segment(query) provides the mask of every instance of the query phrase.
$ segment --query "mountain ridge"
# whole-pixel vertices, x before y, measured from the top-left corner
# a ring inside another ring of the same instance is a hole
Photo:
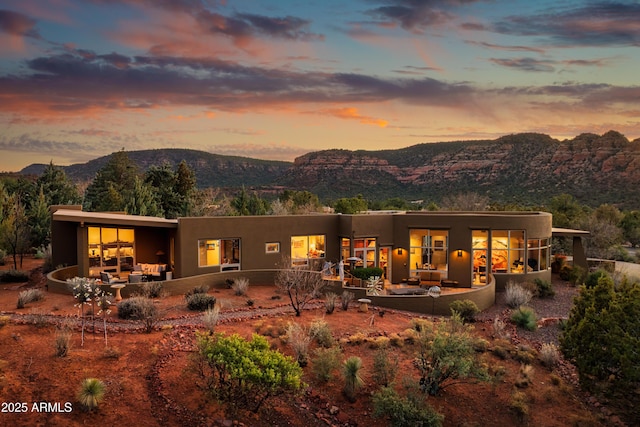
[[[424,143],[398,149],[368,150],[331,149],[311,152],[298,157],[292,162],[262,160],[245,157],[227,156],[186,149],[159,149],[126,152],[142,170],[166,161],[173,166],[184,160],[194,169],[199,187],[215,186],[228,188],[251,187],[267,192],[286,188],[311,191],[328,200],[361,194],[366,198],[377,200],[393,197],[439,201],[446,195],[464,192],[472,192],[488,196],[495,203],[539,204],[560,193],[571,194],[584,204],[611,203],[623,208],[640,208],[640,139],[630,141],[619,132],[610,131],[602,135],[586,133],[561,141],[541,133],[523,133],[506,135],[493,140],[482,140]],[[110,157],[104,156],[86,163],[64,167],[69,177],[76,181],[87,181]],[[29,165],[22,173],[37,172],[38,165]]]

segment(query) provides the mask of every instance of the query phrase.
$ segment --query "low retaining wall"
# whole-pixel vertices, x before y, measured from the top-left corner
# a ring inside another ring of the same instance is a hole
[[[489,283],[481,287],[475,288],[469,288],[468,290],[451,293],[442,293],[437,299],[426,295],[367,295],[366,288],[354,287],[344,287],[355,294],[355,299],[366,298],[371,300],[373,306],[402,310],[425,314],[447,315],[451,315],[451,311],[449,307],[450,303],[456,300],[463,300],[467,299],[473,301],[481,311],[488,309],[495,304],[495,280],[493,275],[489,275]]]
[[[356,300],[360,298],[369,298],[374,306],[426,314],[451,315],[449,304],[456,300],[468,299],[474,302],[481,311],[493,306],[495,302],[495,280],[493,275],[489,275],[489,283],[483,287],[470,289],[449,294],[443,293],[440,297],[435,299],[427,295],[367,295],[366,288],[358,287],[341,286],[341,282],[336,280],[328,280],[324,292],[333,292],[339,295],[345,290],[353,292]],[[171,280],[163,282],[163,290],[172,295],[183,295],[195,287],[205,285],[210,288],[227,288],[226,281],[240,277],[244,277],[249,280],[250,286],[273,285],[275,275],[278,270],[249,270],[218,272]],[[72,294],[67,285],[66,279],[77,276],[77,265],[53,271],[47,275],[48,291],[57,293]],[[128,284],[121,291],[122,297],[128,297],[140,290],[140,284]],[[102,285],[105,291],[112,292],[108,285]]]

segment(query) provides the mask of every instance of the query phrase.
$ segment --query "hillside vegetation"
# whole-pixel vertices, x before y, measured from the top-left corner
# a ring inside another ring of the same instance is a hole
[[[491,140],[427,143],[396,150],[356,151],[338,149],[311,152],[296,159],[293,163],[218,155],[194,150],[178,149],[149,150],[128,152],[129,156],[142,170],[166,162],[173,166],[184,160],[195,172],[199,188],[213,187],[238,188],[243,186],[259,188],[266,192],[285,189],[308,190],[326,201],[362,194],[371,201],[393,197],[439,202],[444,195],[471,192],[487,196],[492,202],[512,204],[537,204],[559,194],[572,194],[579,202],[594,206],[607,202],[625,209],[637,209],[640,205],[640,139],[630,141],[618,132],[610,131],[603,135],[582,134],[570,140],[559,141],[543,134],[527,133],[510,135]],[[107,161],[108,156],[66,167],[65,171],[73,181],[89,181]],[[21,172],[38,174],[43,165],[32,165]]]

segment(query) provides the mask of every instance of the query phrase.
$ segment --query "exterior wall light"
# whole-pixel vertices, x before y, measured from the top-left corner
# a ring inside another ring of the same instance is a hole
[[[458,249],[457,253],[457,257],[460,258],[463,256],[463,252],[462,249]]]
[[[398,255],[402,256],[403,254],[403,250],[404,249],[400,248],[398,250]]]

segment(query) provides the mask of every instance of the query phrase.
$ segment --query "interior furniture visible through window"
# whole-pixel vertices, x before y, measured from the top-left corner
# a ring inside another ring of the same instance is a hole
[[[134,230],[125,228],[101,227],[88,226],[88,251],[90,276],[98,276],[100,272],[117,273],[131,271],[135,263],[135,245]]]
[[[308,265],[310,259],[325,258],[325,235],[308,235],[306,236],[291,236],[291,261],[293,266]]]
[[[447,278],[448,266],[448,260],[449,234],[448,230],[426,229],[412,229],[410,232],[410,250],[409,259],[411,276],[417,276],[422,270],[436,270],[442,273],[443,278]]]
[[[224,239],[204,239],[198,241],[199,267],[203,267],[220,266],[221,271],[232,270],[239,270],[241,265],[240,254],[240,238],[226,238]]]

